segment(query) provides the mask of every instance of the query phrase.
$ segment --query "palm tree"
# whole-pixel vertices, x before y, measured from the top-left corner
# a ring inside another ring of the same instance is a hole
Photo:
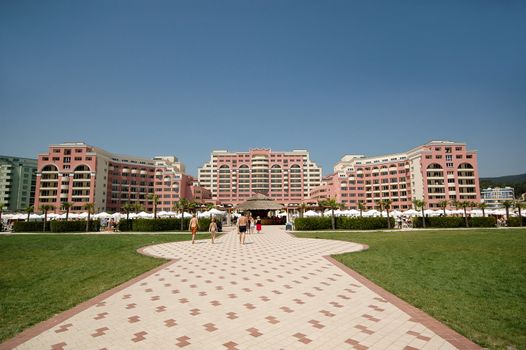
[[[61,209],[66,211],[66,221],[68,221],[70,208],[72,207],[72,203],[67,202],[63,202],[62,204],[61,202]]]
[[[34,206],[29,206],[24,209],[24,210],[27,214],[27,220],[25,221],[29,222],[30,218],[30,214],[33,213],[34,209]]]
[[[85,203],[84,205],[84,209],[87,210],[88,215],[86,227],[86,232],[90,231],[89,230],[89,226],[91,217],[91,214],[94,208],[94,204],[92,203]]]
[[[153,193],[149,195],[148,198],[153,201],[154,209],[154,219],[158,218],[157,217],[157,207],[159,200],[159,195]]]
[[[472,206],[471,202],[467,201],[461,201],[456,203],[458,207],[463,209],[464,213],[465,223],[466,227],[469,227],[468,219],[467,214],[467,208]]]
[[[415,210],[419,210],[420,209],[422,213],[422,218],[423,228],[426,228],[424,211],[425,205],[426,204],[424,200],[413,199],[413,204],[415,208]]]
[[[318,200],[318,206],[321,212],[321,217],[325,216],[324,215],[324,210],[326,206],[326,200]]]
[[[189,207],[189,202],[187,199],[183,198],[178,202],[177,206],[181,213],[181,231],[184,231],[184,214],[185,210]]]
[[[0,232],[2,229],[2,213],[5,206],[5,203],[0,202]]]
[[[487,204],[484,202],[482,202],[477,205],[479,209],[480,207],[481,211],[482,209],[483,217],[485,217],[485,209],[487,208]]]
[[[307,207],[306,203],[302,202],[298,207],[299,211],[299,217],[302,218],[303,218],[303,217],[305,210]]]
[[[509,208],[512,206],[513,202],[509,200],[505,200],[507,201],[503,201],[502,204],[504,206],[506,214],[506,221],[509,225]]]
[[[358,208],[360,212],[360,217],[362,217],[362,214],[364,210],[366,210],[367,207],[366,206],[363,202],[359,202],[358,204]]]
[[[134,205],[128,202],[122,205],[122,209],[126,212],[126,218],[127,222],[129,220],[129,216],[130,212],[134,210]]]
[[[519,224],[522,228],[523,224],[522,216],[521,209],[523,209],[525,206],[525,204],[520,202],[520,200],[516,200],[514,203],[514,207],[518,210]]]
[[[375,204],[376,210],[377,208],[380,212],[380,216],[382,216],[383,210],[384,209],[383,202],[382,200],[378,200],[377,202],[376,200],[376,206]]]
[[[46,230],[46,226],[48,211],[53,210],[56,208],[52,205],[45,204],[40,207],[40,210],[42,210],[44,214],[43,232],[47,231]]]
[[[324,200],[325,207],[326,207],[331,210],[331,220],[332,230],[335,230],[335,221],[334,210],[339,209],[340,207],[340,203],[339,203],[334,199],[329,199],[325,201]]]
[[[382,202],[384,208],[385,208],[387,215],[387,217],[388,229],[391,229],[389,213],[390,205],[392,204],[392,200],[388,199],[384,199]]]
[[[447,207],[449,203],[447,200],[443,200],[438,203],[439,206],[443,211],[444,216],[446,216],[446,207]]]
[[[133,210],[136,213],[138,213],[144,210],[144,207],[138,202],[132,204]]]

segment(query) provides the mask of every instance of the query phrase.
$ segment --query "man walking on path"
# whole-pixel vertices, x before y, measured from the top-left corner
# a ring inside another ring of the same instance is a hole
[[[190,226],[190,230],[192,234],[192,244],[194,244],[196,235],[199,228],[199,224],[195,214],[193,214],[192,218],[191,218],[189,226]]]
[[[248,219],[246,215],[244,215],[239,218],[237,223],[238,227],[238,231],[239,235],[240,243],[244,245],[245,243],[245,235],[246,237]]]

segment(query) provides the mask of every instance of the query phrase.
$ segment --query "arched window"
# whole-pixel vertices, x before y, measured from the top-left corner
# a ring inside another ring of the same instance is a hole
[[[427,167],[427,169],[442,169],[442,166],[441,165],[436,163],[431,163],[433,164],[429,164]]]

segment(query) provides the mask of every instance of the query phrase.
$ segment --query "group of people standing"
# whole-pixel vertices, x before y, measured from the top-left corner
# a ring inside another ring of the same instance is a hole
[[[250,234],[254,232],[254,228],[258,233],[261,233],[262,225],[261,219],[258,215],[256,219],[253,219],[250,213],[246,213],[237,220],[237,225],[240,242],[240,244],[245,244],[246,233]],[[195,214],[191,218],[189,225],[190,230],[192,235],[192,244],[195,244],[195,238],[197,233],[199,229],[199,223],[197,218]],[[212,218],[208,230],[211,235],[211,243],[214,244],[215,239],[218,228],[217,223],[215,218]]]

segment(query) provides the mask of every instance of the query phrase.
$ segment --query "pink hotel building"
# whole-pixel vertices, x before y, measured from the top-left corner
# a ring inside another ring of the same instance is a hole
[[[466,144],[446,141],[432,141],[406,152],[373,157],[366,157],[362,155],[346,155],[334,166],[334,173],[324,178],[320,186],[312,190],[310,198],[314,201],[326,198],[333,198],[337,201],[344,204],[347,208],[358,209],[358,202],[364,203],[368,209],[373,209],[377,200],[388,199],[392,200],[392,209],[405,210],[413,207],[412,199],[424,200],[427,208],[438,208],[441,201],[480,201],[479,181],[476,151],[468,150]]]
[[[150,159],[119,155],[110,153],[102,149],[82,143],[63,143],[56,145],[51,145],[47,153],[38,155],[35,208],[39,208],[42,204],[52,204],[58,211],[62,202],[69,202],[73,204],[72,211],[82,211],[85,203],[94,203],[95,212],[107,211],[112,212],[120,211],[125,203],[139,203],[148,211],[153,210],[153,202],[147,197],[153,193],[159,195],[158,210],[171,210],[174,204],[182,198],[200,201],[204,201],[210,198],[210,192],[196,185],[193,178],[184,174],[184,165],[173,156],[161,156]]]
[[[294,150],[290,152],[273,152],[269,149],[252,149],[247,152],[229,152],[221,150],[213,151],[209,162],[205,163],[198,171],[199,184],[211,191],[213,198],[224,204],[234,205],[243,202],[256,193],[261,193],[270,197],[278,202],[286,204],[299,204],[308,198],[312,189],[321,184],[322,170],[310,158],[309,153],[305,150]]]

